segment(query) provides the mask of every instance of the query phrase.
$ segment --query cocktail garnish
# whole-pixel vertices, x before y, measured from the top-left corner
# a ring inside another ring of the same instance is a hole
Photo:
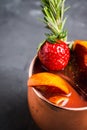
[[[87,72],[87,41],[83,40],[75,40],[73,44],[73,51],[75,52],[78,64],[78,65],[82,71],[83,70],[85,69]]]
[[[69,61],[70,55],[70,51],[66,41],[67,41],[67,32],[64,28],[64,25],[66,21],[66,17],[64,17],[64,14],[69,7],[65,7],[65,0],[41,0],[42,4],[41,2],[42,11],[44,18],[42,20],[45,24],[47,29],[48,27],[49,31],[49,34],[48,32],[44,33],[46,34],[46,38],[42,44],[40,44],[38,51],[38,56],[42,64],[49,70],[60,70],[64,69],[67,65]]]
[[[34,74],[29,78],[28,82],[28,86],[32,87],[37,88],[40,90],[46,91],[45,90],[45,89],[47,86],[50,90],[52,86],[58,89],[59,91],[60,89],[62,93],[66,95],[70,94],[69,88],[70,86],[70,84],[64,80],[64,79],[59,76],[52,73],[46,72],[42,72],[40,73]]]

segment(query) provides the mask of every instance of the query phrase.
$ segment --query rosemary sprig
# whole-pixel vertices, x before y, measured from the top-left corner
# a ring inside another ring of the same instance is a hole
[[[42,6],[41,4],[43,15],[44,13],[44,17],[43,21],[46,25],[47,28],[50,29],[51,33],[50,34],[46,34],[47,38],[47,40],[51,42],[55,42],[57,38],[58,39],[61,39],[65,41],[66,39],[67,41],[67,32],[68,31],[64,30],[64,26],[67,19],[68,18],[64,17],[64,13],[66,12],[69,7],[66,7],[65,9],[65,0],[41,0]]]

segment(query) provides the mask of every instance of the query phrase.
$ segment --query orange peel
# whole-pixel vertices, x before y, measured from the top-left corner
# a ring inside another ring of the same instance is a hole
[[[87,50],[87,41],[83,40],[75,40],[73,44],[73,50],[75,50],[76,46],[79,45],[80,45],[86,48]]]
[[[33,74],[28,80],[27,85],[30,87],[38,88],[39,85],[39,89],[42,90],[43,88],[43,91],[45,87],[48,86],[50,90],[50,86],[51,88],[52,86],[57,88],[67,95],[70,94],[69,88],[71,87],[70,84],[61,77],[58,75],[52,73],[46,72],[40,72],[42,73]]]

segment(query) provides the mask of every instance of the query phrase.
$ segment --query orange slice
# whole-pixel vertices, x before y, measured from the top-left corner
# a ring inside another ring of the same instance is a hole
[[[34,74],[28,79],[28,83],[27,83],[29,87],[33,87],[38,88],[41,90],[43,89],[45,92],[45,87],[48,87],[50,89],[52,86],[58,88],[58,90],[60,90],[67,95],[70,94],[69,88],[71,87],[69,83],[64,80],[64,79],[59,76],[52,73],[46,72],[42,72],[40,73]]]
[[[86,50],[87,48],[87,41],[83,40],[75,40],[73,46],[73,50],[75,50],[76,46],[79,45],[85,47]]]
[[[68,103],[69,99],[69,97],[67,97],[59,95],[60,96],[56,95],[58,96],[53,96],[47,99],[49,100],[49,101],[57,105],[62,107],[66,105]]]
[[[81,40],[76,40],[75,42],[74,40],[73,49],[76,55],[78,64],[81,69],[86,69],[87,70],[87,41]],[[87,71],[86,71],[86,72],[87,72]]]

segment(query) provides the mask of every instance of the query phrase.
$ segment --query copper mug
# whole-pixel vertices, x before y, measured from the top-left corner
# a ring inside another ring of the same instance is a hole
[[[41,130],[87,130],[87,107],[73,108],[65,108],[59,107],[55,105],[54,105],[51,103],[45,98],[36,90],[34,88],[28,87],[28,99],[29,109],[34,120]],[[29,78],[34,72],[35,74],[34,70],[37,58],[37,56],[35,56],[30,65],[29,70]],[[37,70],[38,68],[38,64],[36,68]]]

